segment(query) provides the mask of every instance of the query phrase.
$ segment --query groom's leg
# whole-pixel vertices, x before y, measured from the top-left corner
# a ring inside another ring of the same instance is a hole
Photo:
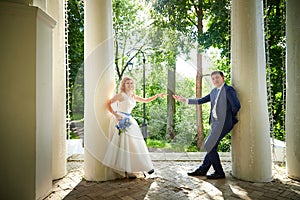
[[[218,145],[223,137],[226,135],[227,131],[228,130],[223,130],[221,134],[219,139],[215,145],[210,152],[208,152],[205,156],[204,160],[202,164],[199,168],[201,171],[206,172],[208,171],[211,166],[212,164],[214,168],[214,169],[218,171],[223,170],[221,164],[220,165],[220,160],[219,156],[217,152],[217,149]],[[221,169],[220,167],[221,165]]]
[[[225,137],[227,133],[229,133],[231,129],[224,129],[221,134],[219,139],[218,140],[216,144],[209,154],[209,158],[212,165],[215,171],[215,173],[220,174],[224,174],[224,171],[222,167],[219,155],[217,151],[218,147],[219,144],[221,140]]]
[[[205,155],[205,157],[203,162],[199,168],[197,168],[206,173],[208,171],[212,164],[210,158],[208,157],[210,157],[208,153]]]
[[[206,176],[209,179],[216,179],[225,178],[225,174],[222,167],[220,160],[219,155],[217,151],[217,148],[213,148],[211,152],[210,153],[210,159],[212,163],[213,167],[215,171],[215,172],[211,174]]]
[[[210,153],[210,160],[214,169],[216,174],[224,174],[224,171],[222,167],[219,155],[217,151],[218,150],[214,148]]]
[[[206,176],[206,174],[209,169],[211,165],[211,163],[208,155],[206,153],[206,155],[202,164],[202,165],[193,172],[188,172],[187,174],[190,176]]]

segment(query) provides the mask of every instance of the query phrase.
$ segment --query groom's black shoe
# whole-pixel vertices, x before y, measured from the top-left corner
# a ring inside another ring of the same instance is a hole
[[[153,169],[149,171],[148,172],[149,175],[153,173],[154,173],[154,169]]]
[[[134,175],[128,175],[128,178],[131,179],[135,179],[138,178]]]
[[[187,174],[190,176],[206,176],[206,172],[199,170],[201,169],[197,169],[193,172],[188,172]]]
[[[209,179],[221,179],[225,178],[225,174],[224,173],[218,174],[219,173],[215,173],[205,176]]]

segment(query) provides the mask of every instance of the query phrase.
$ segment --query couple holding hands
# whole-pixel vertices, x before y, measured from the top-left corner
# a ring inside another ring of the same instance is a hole
[[[164,98],[167,94],[161,93],[148,98],[143,98],[135,95],[134,80],[125,76],[120,84],[119,93],[109,100],[107,104],[108,111],[112,113],[114,117],[110,125],[110,131],[109,135],[111,135],[110,142],[103,160],[103,164],[113,169],[120,174],[132,178],[136,178],[136,173],[147,172],[151,174],[155,171],[145,142],[141,132],[140,128],[135,119],[130,115],[137,102],[147,103],[159,98]],[[196,98],[190,99],[173,94],[173,98],[178,101],[189,104],[202,104],[207,102],[211,102],[210,119],[211,131],[204,144],[204,147],[207,152],[203,162],[195,171],[187,173],[190,176],[205,176],[210,179],[214,179],[225,178],[225,174],[223,170],[217,150],[218,144],[225,135],[230,132],[233,127],[237,122],[237,113],[240,108],[240,103],[233,87],[227,85],[224,81],[224,74],[220,71],[215,71],[211,73],[212,81],[215,87],[208,95],[201,98]],[[215,171],[213,174],[207,175],[208,170],[212,165]],[[117,111],[113,111],[111,104],[117,102]]]

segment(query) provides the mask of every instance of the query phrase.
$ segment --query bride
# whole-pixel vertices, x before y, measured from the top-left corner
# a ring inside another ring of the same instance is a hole
[[[134,79],[125,76],[120,83],[119,93],[117,94],[107,102],[107,110],[112,113],[114,117],[111,120],[109,132],[110,142],[103,161],[103,164],[113,169],[120,174],[124,176],[127,173],[128,178],[135,178],[135,174],[146,171],[150,174],[154,172],[153,165],[145,142],[139,126],[135,119],[130,115],[137,102],[147,103],[153,101],[159,97],[163,98],[167,95],[162,93],[148,98],[144,98],[140,97],[135,94]],[[115,103],[117,101],[117,111],[114,111],[111,104]]]

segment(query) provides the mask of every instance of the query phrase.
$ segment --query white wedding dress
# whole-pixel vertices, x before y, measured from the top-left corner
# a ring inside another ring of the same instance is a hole
[[[109,134],[110,142],[108,145],[107,151],[105,155],[103,160],[103,164],[113,169],[118,172],[125,172],[132,173],[147,172],[153,169],[153,165],[145,142],[143,137],[139,126],[135,119],[131,115],[129,116],[131,124],[128,129],[124,132],[120,133],[116,127],[117,123],[116,119],[113,116],[110,123]],[[124,117],[129,117],[125,114],[130,114],[132,110],[135,106],[136,102],[134,98],[122,93],[124,99],[122,102],[118,102],[118,107],[117,112]]]

